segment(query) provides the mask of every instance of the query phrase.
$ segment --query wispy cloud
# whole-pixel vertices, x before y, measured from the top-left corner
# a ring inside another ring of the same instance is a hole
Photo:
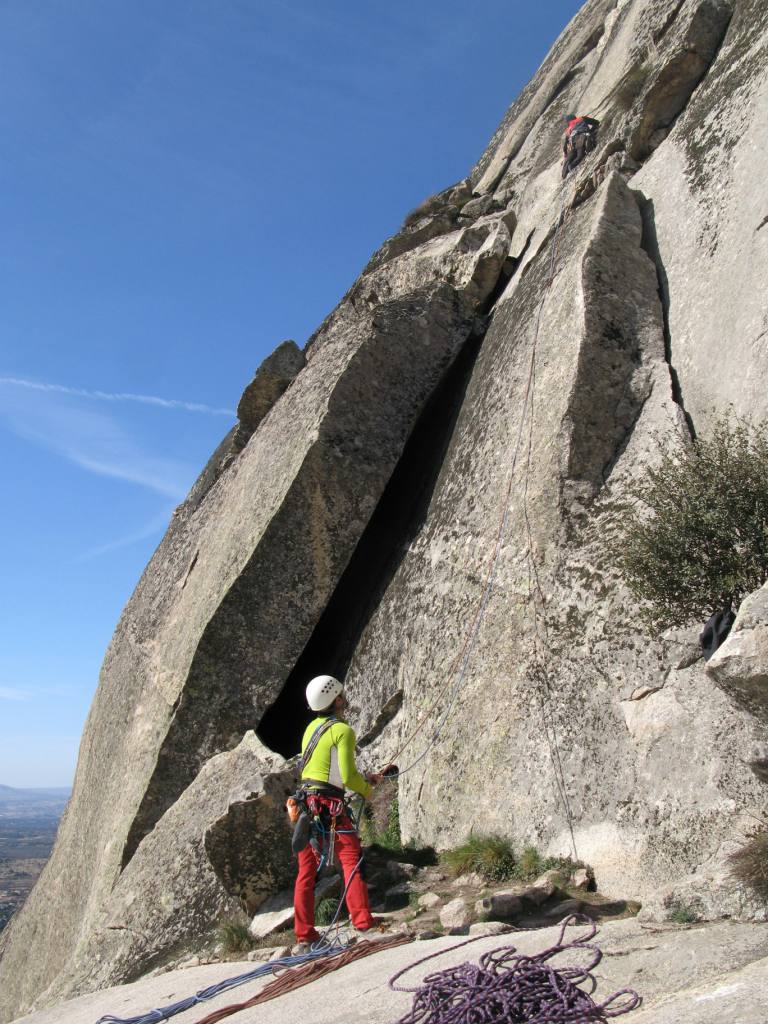
[[[23,701],[30,700],[32,696],[31,692],[0,686],[0,700],[17,701]]]
[[[72,559],[75,564],[89,561],[146,539],[163,531],[168,524],[172,510],[172,506],[165,506],[161,512],[142,528],[117,539],[95,547],[84,552]]]
[[[51,383],[35,381],[23,378],[0,376],[0,384],[42,392],[59,394],[107,402],[133,402],[172,410],[176,410],[220,416],[235,417],[236,413],[230,409],[210,406],[206,404],[139,394],[86,389]]]
[[[72,404],[66,396],[55,393],[32,403],[14,399],[7,389],[0,389],[0,410],[10,428],[17,436],[54,452],[83,469],[96,474],[136,484],[178,502],[186,493],[195,475],[193,468],[186,463],[144,451],[133,437],[129,434],[110,416]]]

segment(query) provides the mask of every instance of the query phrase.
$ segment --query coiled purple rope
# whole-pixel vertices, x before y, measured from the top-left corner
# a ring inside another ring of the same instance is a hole
[[[546,1024],[589,1024],[627,1013],[640,1005],[641,997],[630,988],[617,991],[601,1003],[595,1003],[591,996],[597,986],[592,972],[602,958],[602,951],[589,941],[598,933],[595,923],[581,915],[571,915],[562,922],[557,944],[531,956],[519,954],[513,946],[497,948],[482,955],[478,965],[466,963],[426,976],[422,984],[412,989],[394,984],[406,972],[447,951],[432,954],[406,967],[391,978],[389,983],[390,989],[415,993],[412,1009],[396,1024]],[[548,961],[567,950],[589,953],[586,965],[555,968]],[[564,941],[566,927],[583,924],[589,927],[588,932],[570,942]],[[451,948],[456,949],[478,939],[474,938]],[[577,986],[587,983],[586,991]]]

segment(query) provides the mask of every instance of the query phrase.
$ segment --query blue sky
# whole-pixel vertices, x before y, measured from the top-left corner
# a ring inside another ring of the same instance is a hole
[[[2,643],[0,647],[0,784],[53,787],[71,783],[80,735],[112,630],[171,514],[233,420],[239,395],[261,359],[286,337],[303,343],[357,275],[370,255],[420,200],[466,175],[509,106],[580,3],[556,0],[534,6],[514,0],[355,3],[339,0],[0,0],[0,223],[0,438],[4,483],[0,512]]]

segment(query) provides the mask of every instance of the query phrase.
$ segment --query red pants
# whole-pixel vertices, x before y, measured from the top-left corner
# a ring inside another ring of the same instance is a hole
[[[345,885],[348,885],[345,899],[352,923],[356,928],[365,929],[372,927],[374,923],[370,908],[367,887],[363,879],[358,864],[362,855],[361,844],[349,818],[345,813],[336,819],[337,834],[335,841],[335,853],[341,863]],[[295,930],[297,941],[314,941],[320,937],[314,926],[314,887],[319,859],[313,846],[309,844],[298,855],[298,872],[294,892]]]

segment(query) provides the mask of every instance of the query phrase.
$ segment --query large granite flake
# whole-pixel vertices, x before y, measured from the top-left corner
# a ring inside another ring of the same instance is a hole
[[[113,889],[144,838],[184,792],[209,758],[236,745],[274,700],[340,578],[425,403],[476,328],[476,309],[490,283],[486,273],[489,257],[500,270],[505,253],[485,245],[488,233],[462,246],[454,262],[453,284],[435,277],[424,258],[420,277],[403,271],[402,259],[393,261],[393,285],[385,298],[343,302],[310,348],[306,366],[258,425],[245,449],[196,504],[181,506],[122,616],[104,661],[99,688],[86,726],[72,799],[51,859],[23,914],[4,932],[2,943],[0,1014],[49,985],[67,967],[108,904]],[[18,975],[32,931],[48,952]],[[450,246],[442,247],[440,259],[450,259]],[[55,918],[45,911],[52,902],[58,907]]]
[[[364,732],[371,712],[400,693],[401,709],[371,748],[371,761],[395,759],[405,771],[399,785],[401,821],[409,838],[447,848],[461,842],[471,829],[509,834],[520,848],[530,843],[551,853],[576,855],[593,865],[601,890],[644,900],[666,880],[690,875],[711,861],[724,862],[734,830],[744,829],[767,796],[743,759],[746,751],[759,751],[766,737],[755,723],[733,709],[696,662],[683,669],[658,640],[645,635],[635,604],[620,585],[605,542],[620,520],[622,495],[640,467],[652,463],[660,441],[683,445],[688,433],[665,357],[664,319],[656,267],[644,250],[639,199],[615,173],[565,221],[558,235],[553,282],[548,286],[552,240],[529,259],[525,273],[513,278],[492,318],[423,528],[411,545],[359,643],[348,681]],[[508,516],[495,563],[491,561],[509,492]],[[485,607],[481,601],[493,565],[493,587]],[[476,637],[471,625],[484,609]]]

